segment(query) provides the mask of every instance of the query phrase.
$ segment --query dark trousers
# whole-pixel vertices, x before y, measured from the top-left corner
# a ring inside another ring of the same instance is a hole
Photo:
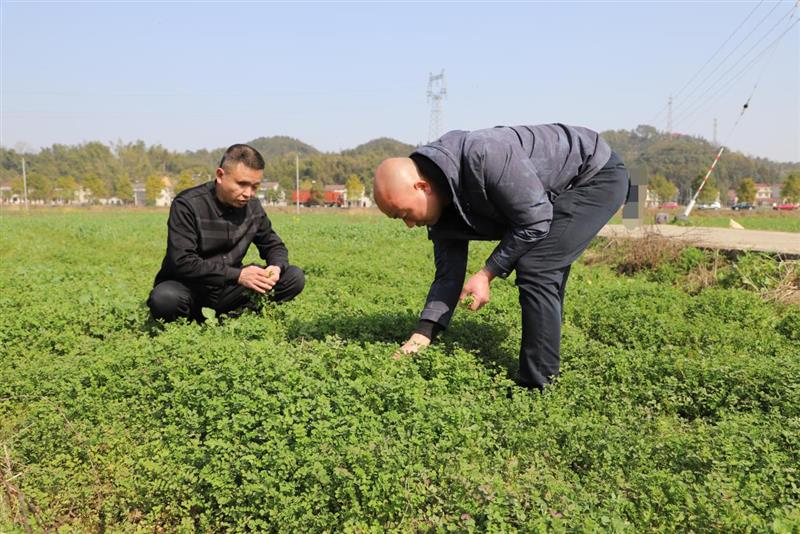
[[[522,314],[522,335],[518,384],[523,386],[540,389],[559,373],[562,313],[564,294],[571,265],[625,201],[629,186],[629,176],[621,159],[613,153],[611,158],[604,168],[585,183],[564,192],[555,199],[552,224],[548,235],[519,260],[516,267],[516,277]]]
[[[213,308],[218,315],[236,311],[251,305],[251,297],[255,292],[240,285],[220,287],[187,284],[173,280],[166,280],[156,285],[151,292],[147,302],[153,318],[171,322],[180,317],[184,317],[200,322],[204,320],[201,311],[203,307]],[[300,268],[290,265],[281,275],[279,281],[267,295],[268,299],[275,302],[289,301],[302,292],[305,282],[304,273]]]

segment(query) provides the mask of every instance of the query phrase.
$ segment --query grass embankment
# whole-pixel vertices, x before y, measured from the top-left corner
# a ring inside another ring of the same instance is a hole
[[[622,276],[616,263],[574,266],[566,299],[562,377],[541,396],[512,386],[521,329],[514,279],[494,281],[491,305],[475,314],[460,310],[438,344],[417,357],[394,360],[391,355],[412,329],[432,276],[432,252],[423,230],[409,231],[396,221],[370,216],[277,214],[274,223],[307,276],[306,290],[297,301],[219,324],[173,324],[151,337],[144,303],[162,256],[166,232],[164,212],[99,212],[4,217],[0,222],[0,478],[0,531],[116,531],[416,531],[443,530],[790,531],[800,525],[800,353],[800,310],[762,297],[737,283],[703,285],[684,290],[683,277],[701,263],[692,252],[662,264],[694,263],[673,276],[653,279],[657,266]],[[471,248],[470,270],[478,269],[493,245],[485,242]]]

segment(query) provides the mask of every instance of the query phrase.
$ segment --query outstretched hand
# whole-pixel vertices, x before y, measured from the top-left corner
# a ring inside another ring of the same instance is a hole
[[[404,356],[418,353],[422,349],[427,346],[430,345],[431,341],[428,337],[418,333],[414,333],[398,351],[393,356],[394,359],[399,359]]]
[[[459,297],[459,299],[469,310],[476,311],[489,302],[490,298],[490,290],[489,285],[494,276],[487,269],[482,269],[471,276],[465,284]],[[472,297],[472,301],[469,303],[469,297]]]

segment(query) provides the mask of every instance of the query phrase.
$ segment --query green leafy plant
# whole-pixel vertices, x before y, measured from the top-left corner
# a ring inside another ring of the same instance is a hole
[[[513,385],[520,335],[518,294],[513,279],[493,283],[491,309],[480,315],[457,310],[451,325],[424,353],[396,360],[389,357],[414,329],[433,274],[428,240],[376,215],[270,214],[297,264],[307,272],[306,290],[293,302],[206,326],[180,320],[151,333],[145,301],[164,249],[164,213],[144,212],[37,213],[33,216],[3,216],[0,249],[0,531],[218,532],[273,531],[529,532],[550,531],[789,531],[797,525],[800,412],[797,308],[769,302],[740,282],[687,294],[681,284],[682,273],[706,265],[705,253],[686,250],[670,259],[676,282],[655,282],[646,268],[626,276],[605,265],[574,264],[565,300],[561,375],[539,395]],[[478,269],[494,244],[473,243],[469,268]],[[762,267],[755,261],[741,270],[757,280]],[[252,250],[245,263],[259,260]]]

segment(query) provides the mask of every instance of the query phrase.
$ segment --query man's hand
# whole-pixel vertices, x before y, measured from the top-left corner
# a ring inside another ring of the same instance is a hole
[[[267,275],[274,280],[273,286],[279,281],[281,273],[281,267],[273,265],[268,265],[266,268]]]
[[[393,356],[394,359],[399,359],[406,355],[415,354],[425,347],[431,344],[431,340],[427,337],[418,333],[414,333],[408,340]]]
[[[464,286],[458,300],[463,301],[470,296],[473,298],[471,304],[467,301],[466,305],[469,310],[476,311],[489,302],[490,298],[490,293],[489,284],[494,277],[487,269],[482,269],[470,277]]]
[[[243,286],[262,294],[272,289],[277,282],[280,276],[280,268],[276,266],[270,266],[265,269],[255,265],[251,265],[243,268],[240,273],[238,283]]]

